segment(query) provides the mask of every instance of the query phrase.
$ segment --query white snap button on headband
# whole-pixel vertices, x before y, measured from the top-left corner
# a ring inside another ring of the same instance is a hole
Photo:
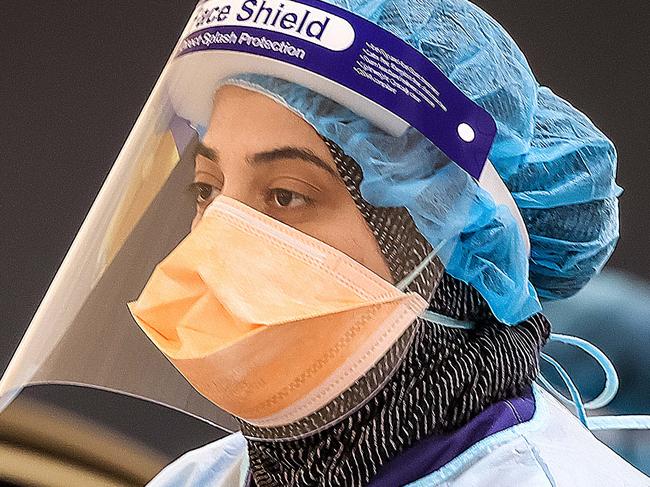
[[[461,123],[458,127],[458,133],[461,139],[465,142],[469,143],[475,141],[475,134],[474,130],[471,126],[466,123]]]

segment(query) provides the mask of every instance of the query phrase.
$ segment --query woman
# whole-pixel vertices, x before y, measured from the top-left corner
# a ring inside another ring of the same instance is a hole
[[[193,157],[195,209],[192,232],[158,265],[131,312],[144,332],[203,397],[234,416],[241,431],[189,454],[162,471],[151,485],[457,485],[647,485],[648,480],[600,443],[567,410],[536,385],[540,351],[551,333],[537,297],[558,299],[575,293],[607,260],[618,236],[614,148],[586,117],[537,83],[520,51],[496,22],[467,1],[395,2],[336,2],[341,9],[314,1],[285,3],[247,1],[236,5],[210,0],[200,3],[176,54],[118,163],[109,187],[122,195],[120,201],[102,206],[113,212],[102,278],[110,292],[120,294],[115,282],[141,287],[140,275],[160,250],[152,247],[173,225],[180,196],[166,191],[183,179],[177,158],[167,158],[171,130],[178,146]],[[109,346],[109,336],[129,333],[112,319],[107,329],[90,309],[112,307],[99,297],[91,307],[88,299],[56,351],[56,371],[79,342],[95,367],[74,368],[75,375],[97,369],[101,385],[148,397],[208,418],[217,408],[193,404],[180,383],[158,381],[164,365],[146,357],[135,335]],[[107,350],[138,365],[129,373],[123,362],[101,361]],[[133,186],[123,190],[117,181],[126,173]],[[88,383],[91,379],[70,374],[65,379]],[[359,75],[347,84],[338,72]],[[186,121],[202,135],[197,142]],[[150,252],[133,254],[134,245]],[[100,342],[87,330],[99,330]],[[472,149],[484,141],[488,150]]]
[[[245,476],[248,485],[404,485],[419,481],[421,485],[527,485],[618,485],[622,482],[643,486],[647,480],[590,435],[568,411],[531,385],[538,373],[539,352],[549,336],[550,326],[542,314],[536,314],[512,327],[499,323],[483,298],[471,287],[445,273],[439,259],[432,260],[408,287],[429,301],[431,310],[453,319],[475,322],[474,330],[455,329],[418,319],[405,355],[387,382],[374,392],[371,399],[328,426],[313,433],[281,438],[289,426],[264,428],[240,419],[242,432],[184,456],[161,473],[150,485],[239,485]],[[243,76],[229,80],[216,91],[210,124],[196,151],[196,176],[192,187],[197,199],[196,228],[209,204],[226,196],[336,248],[390,282],[397,283],[419,265],[432,250],[404,208],[380,208],[369,204],[361,194],[362,168],[337,145],[317,132],[281,94],[298,88],[280,80],[257,76]],[[305,89],[300,94],[328,114],[344,108]],[[334,410],[341,396],[329,405]]]

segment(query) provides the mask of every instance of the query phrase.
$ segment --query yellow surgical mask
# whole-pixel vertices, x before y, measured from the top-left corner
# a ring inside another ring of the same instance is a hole
[[[208,207],[199,224],[156,268],[138,300],[128,306],[141,328],[198,392],[223,409],[253,425],[270,427],[290,424],[324,407],[370,370],[427,307],[426,300],[414,293],[405,293],[343,253],[231,198],[220,196]]]

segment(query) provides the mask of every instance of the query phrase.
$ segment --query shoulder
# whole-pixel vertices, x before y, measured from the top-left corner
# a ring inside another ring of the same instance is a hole
[[[235,433],[195,450],[188,452],[162,470],[148,485],[148,487],[183,487],[196,486],[233,487],[241,485],[242,471],[244,475],[247,467],[247,453],[246,442],[241,433]]]
[[[548,393],[538,388],[536,392],[536,399],[542,418],[538,427],[523,435],[529,445],[531,452],[556,485],[590,486],[595,485],[606,486],[646,487],[650,486],[650,479],[631,465],[599,440],[565,407]]]
[[[535,387],[535,413],[532,419],[491,436],[476,444],[436,472],[413,483],[409,487],[439,486],[460,487],[473,487],[487,485],[498,485],[502,487],[518,487],[522,485],[529,487],[591,487],[595,485],[605,487],[650,487],[650,479],[637,470],[602,443],[587,429],[562,405],[546,392]]]

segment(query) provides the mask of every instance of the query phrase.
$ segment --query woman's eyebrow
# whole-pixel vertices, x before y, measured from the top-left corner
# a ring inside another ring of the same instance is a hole
[[[248,162],[252,164],[259,164],[270,163],[284,159],[298,159],[314,165],[326,171],[332,176],[338,180],[340,175],[329,165],[309,149],[287,146],[268,151],[256,153],[252,158],[247,158]]]
[[[216,163],[220,162],[219,161],[219,156],[218,151],[207,146],[200,141],[198,141],[194,149],[193,154],[193,158],[196,158],[196,156],[200,155]]]
[[[290,146],[286,146],[268,151],[260,152],[246,159],[251,164],[256,165],[275,162],[284,159],[298,159],[314,165],[324,170],[339,181],[339,174],[329,165],[309,149]],[[216,163],[219,163],[219,155],[218,151],[205,145],[199,141],[196,145],[194,151],[194,157],[200,155]]]

